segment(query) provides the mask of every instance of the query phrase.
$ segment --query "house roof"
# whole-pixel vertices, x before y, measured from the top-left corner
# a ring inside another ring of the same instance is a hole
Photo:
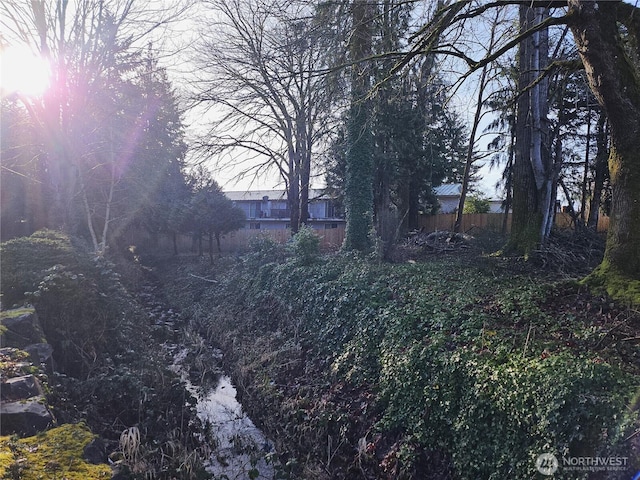
[[[446,197],[448,196],[453,197],[457,197],[461,195],[462,188],[462,184],[458,183],[450,183],[448,184],[443,184],[433,188],[434,192],[437,197]]]
[[[286,200],[287,198],[286,190],[282,189],[276,190],[264,190],[242,191],[225,191],[224,193],[231,201],[262,201],[266,197],[270,200]],[[309,197],[311,200],[318,199],[327,199],[329,198],[322,189],[309,189]]]
[[[225,191],[224,193],[231,201],[262,201],[264,197],[268,197],[271,200],[281,200],[286,199],[286,190],[254,190],[252,191]]]

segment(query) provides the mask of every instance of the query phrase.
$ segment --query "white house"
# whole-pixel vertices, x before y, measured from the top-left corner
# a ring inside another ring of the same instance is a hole
[[[447,214],[450,213],[455,213],[457,210],[462,190],[462,184],[458,183],[452,183],[448,184],[444,184],[433,188],[435,194],[439,202],[440,206],[439,213]],[[502,200],[498,199],[489,199],[490,209],[490,213],[502,213],[503,209]]]
[[[223,193],[246,213],[247,220],[244,229],[261,230],[274,230],[290,228],[290,213],[287,201],[286,190],[259,190],[255,191],[228,191]],[[321,190],[315,189],[309,189],[309,216],[308,225],[315,229],[333,229],[345,223],[345,219],[337,210],[335,201]]]
[[[443,184],[433,188],[436,197],[440,205],[440,209],[438,213],[453,213],[457,210],[462,189],[462,184],[458,183],[454,183],[450,184]]]

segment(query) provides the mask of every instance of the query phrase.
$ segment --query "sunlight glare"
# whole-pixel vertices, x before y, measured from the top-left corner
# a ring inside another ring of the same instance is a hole
[[[32,51],[25,47],[5,47],[0,52],[0,92],[3,96],[18,92],[27,96],[39,96],[43,94],[49,85],[50,70],[47,61],[41,57],[35,55]]]

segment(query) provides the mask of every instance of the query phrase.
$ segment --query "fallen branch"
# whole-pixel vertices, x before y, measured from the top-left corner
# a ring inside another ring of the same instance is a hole
[[[193,274],[190,273],[189,276],[211,283],[218,283],[218,281],[204,277],[203,277]]]

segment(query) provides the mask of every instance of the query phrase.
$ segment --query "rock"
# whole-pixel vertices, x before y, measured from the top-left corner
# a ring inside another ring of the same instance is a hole
[[[46,343],[43,331],[36,314],[34,308],[23,308],[4,311],[0,315],[0,324],[6,328],[0,335],[0,345],[4,347],[8,346],[23,349],[26,345],[41,343]]]
[[[45,429],[54,423],[54,419],[45,405],[43,396],[37,396],[25,400],[10,402],[2,402],[0,405],[0,435],[18,434],[24,436],[32,436]]]
[[[34,365],[40,365],[45,364],[48,369],[52,370],[52,361],[53,347],[47,343],[36,343],[25,346],[23,350],[30,354],[31,360]]]
[[[125,464],[119,463],[112,466],[112,475],[111,480],[131,480],[131,472],[129,468]]]
[[[108,462],[107,449],[106,445],[103,439],[99,438],[96,438],[86,445],[83,451],[83,458],[88,462],[92,464],[100,464]]]
[[[43,390],[38,380],[32,375],[27,375],[9,379],[0,386],[0,398],[5,401],[15,401],[43,395]]]

